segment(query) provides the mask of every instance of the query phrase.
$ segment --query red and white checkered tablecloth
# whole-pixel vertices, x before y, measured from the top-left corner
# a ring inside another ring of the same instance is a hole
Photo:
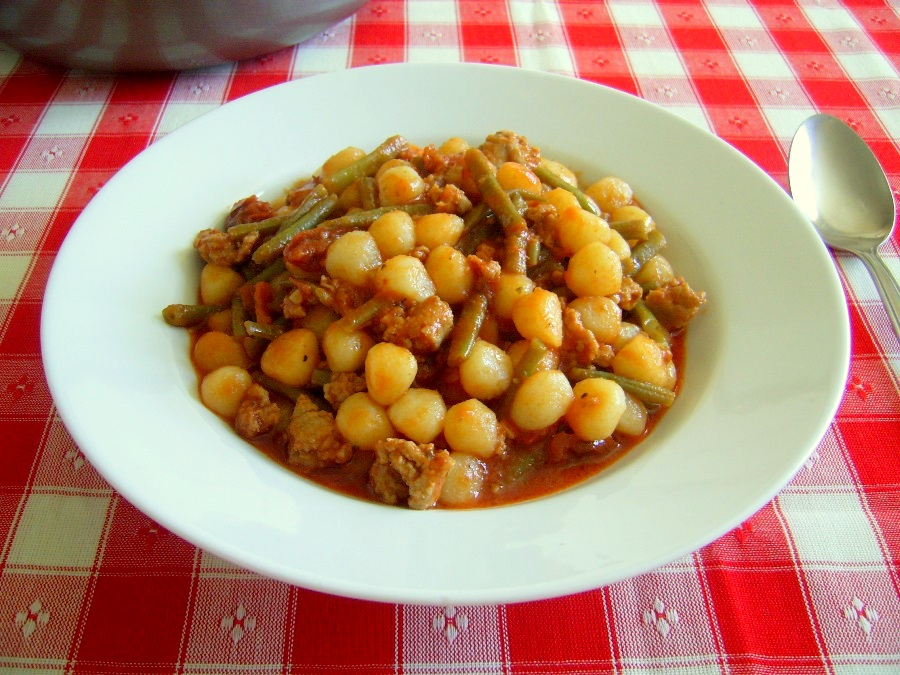
[[[135,509],[99,476],[63,427],[50,397],[41,364],[39,322],[43,290],[55,255],[74,220],[103,183],[146,146],[193,118],[260,88],[320,73],[385,62],[489,62],[567,74],[608,85],[659,104],[728,141],[785,186],[787,146],[800,121],[814,112],[831,112],[851,124],[875,150],[897,195],[900,186],[900,10],[895,0],[611,0],[599,2],[542,2],[527,0],[372,0],[352,18],[295,47],[235,64],[156,75],[102,75],[43,66],[0,49],[0,673],[797,673],[900,674],[900,344],[861,262],[843,253],[834,256],[847,295],[852,331],[852,362],[843,402],[819,447],[785,490],[741,526],[703,549],[642,576],[570,597],[512,605],[443,607],[382,604],[323,595],[246,572],[180,539]],[[896,235],[881,251],[900,276],[900,239]]]

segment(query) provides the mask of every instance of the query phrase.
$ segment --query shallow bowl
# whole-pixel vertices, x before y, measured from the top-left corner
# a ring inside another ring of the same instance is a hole
[[[735,527],[759,509],[799,470],[826,431],[841,397],[849,360],[849,323],[840,282],[825,246],[782,188],[739,152],[701,128],[639,98],[576,79],[520,69],[473,65],[391,65],[357,69],[282,84],[227,104],[158,141],[113,177],[85,209],[63,243],[48,283],[42,319],[42,352],[50,389],[62,419],[89,460],[119,492],[154,520],[209,552],[274,578],[326,592],[367,599],[430,604],[494,603],[546,598],[594,588],[641,573],[696,550]],[[591,181],[608,174],[625,178],[668,237],[667,256],[693,287],[708,291],[707,309],[690,325],[680,397],[645,441],[606,471],[569,490],[533,501],[492,509],[413,511],[355,500],[314,485],[267,459],[200,404],[187,333],[163,324],[161,307],[195,299],[199,263],[191,244],[197,230],[219,223],[233,202],[255,192],[269,198],[347,145],[370,149],[398,132],[420,146],[457,135],[476,143],[500,128],[514,130]]]

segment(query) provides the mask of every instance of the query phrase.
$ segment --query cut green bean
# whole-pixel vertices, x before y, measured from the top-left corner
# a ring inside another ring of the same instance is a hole
[[[620,221],[610,221],[609,226],[620,234],[625,240],[638,240],[642,241],[647,239],[650,232],[654,229],[651,221],[648,217],[643,219],[635,219]]]
[[[522,216],[516,208],[509,195],[502,187],[496,178],[493,166],[481,150],[474,148],[469,148],[465,154],[465,162],[484,201],[497,217],[505,230],[511,227],[518,228],[527,226]]]
[[[231,303],[231,315],[232,335],[238,338],[242,338],[248,336],[243,322],[247,320],[247,313],[240,293],[236,293],[233,297]]]
[[[658,320],[654,314],[643,300],[638,300],[633,309],[632,312],[637,324],[644,331],[656,342],[662,346],[670,348],[670,337],[669,333],[666,329]]]
[[[330,370],[317,368],[313,373],[310,385],[316,387],[322,387],[331,382],[333,375]]]
[[[464,304],[457,322],[454,327],[446,362],[452,367],[460,365],[469,355],[477,339],[488,311],[488,301],[485,295],[478,293],[469,297]]]
[[[271,392],[275,392],[288,398],[292,401],[296,402],[299,396],[306,393],[303,389],[287,385],[267,375],[261,371],[253,371],[252,378],[255,382]]]
[[[542,164],[534,169],[534,173],[542,182],[553,188],[561,188],[568,191],[573,194],[581,207],[586,210],[600,217],[601,211],[595,202],[575,185],[568,182],[548,168],[546,165]]]
[[[526,452],[521,451],[509,454],[508,458],[502,468],[503,482],[504,485],[515,484],[521,483],[527,479],[541,466],[546,462],[543,456],[542,445],[537,447],[527,448]]]
[[[359,330],[371,321],[383,310],[392,304],[391,300],[383,296],[376,295],[343,315],[339,321],[341,327],[348,332]]]
[[[552,274],[560,274],[565,271],[565,267],[563,263],[552,256],[545,253],[540,261],[534,266],[529,268],[527,272],[528,277],[534,281],[539,281],[545,278],[549,278]]]
[[[465,162],[484,201],[501,223],[506,238],[503,265],[504,271],[514,274],[524,274],[527,268],[527,257],[525,249],[528,237],[528,225],[508,193],[502,188],[495,175],[493,166],[481,150],[469,147],[465,154]]]
[[[473,227],[477,225],[483,220],[492,215],[490,209],[487,204],[483,202],[478,202],[464,217],[464,226],[463,231],[466,232]]]
[[[275,339],[284,333],[284,329],[278,325],[270,324],[263,324],[250,320],[246,320],[243,325],[247,335],[251,337],[270,341]]]
[[[201,324],[211,315],[223,310],[223,307],[211,305],[173,304],[166,306],[162,311],[162,315],[166,323],[172,326],[179,327],[193,327]]]
[[[523,216],[528,207],[527,201],[519,190],[509,191],[510,200],[520,216]]]
[[[264,234],[277,231],[281,227],[283,223],[290,219],[294,216],[294,212],[289,213],[279,214],[263,220],[253,222],[237,224],[230,227],[226,230],[227,234],[234,240],[240,240],[245,236],[252,233],[257,232]]]
[[[283,257],[279,257],[247,280],[247,283],[256,283],[260,281],[270,281],[286,270],[286,264]]]
[[[322,181],[331,193],[339,194],[358,178],[374,175],[382,164],[391,159],[395,158],[402,152],[408,149],[408,141],[400,135],[390,137],[370,153],[336,172]]]
[[[569,374],[570,378],[576,381],[592,377],[597,377],[611,380],[617,383],[626,391],[647,404],[670,406],[675,402],[675,392],[661,386],[612,373],[607,371],[585,368],[573,368]]]
[[[356,181],[358,185],[360,202],[364,210],[370,210],[377,207],[376,183],[374,177],[366,176],[360,178]]]
[[[532,268],[541,262],[542,258],[543,248],[540,240],[535,237],[529,237],[526,244],[526,264],[528,268]]]
[[[310,211],[294,222],[288,227],[284,228],[257,248],[252,257],[253,262],[260,264],[270,263],[282,253],[284,249],[297,233],[317,226],[329,216],[337,206],[338,199],[334,194],[329,196],[313,205]]]
[[[658,229],[653,229],[648,234],[648,238],[633,247],[630,259],[626,259],[626,269],[622,269],[627,275],[632,276],[638,272],[648,261],[654,257],[665,247],[666,243],[664,235]]]
[[[345,227],[365,228],[372,224],[375,220],[388,213],[396,211],[403,211],[414,217],[420,216],[432,213],[435,209],[429,204],[419,203],[402,205],[378,207],[371,209],[353,212],[336,218],[326,220],[321,223],[322,227],[330,229]]]
[[[305,197],[297,208],[292,214],[291,218],[283,224],[283,228],[288,227],[296,220],[302,217],[311,211],[314,206],[330,195],[327,189],[324,185],[319,184]]]
[[[499,418],[504,419],[508,417],[515,396],[522,382],[535,373],[548,351],[546,344],[538,338],[532,338],[525,351],[514,366],[511,383],[504,393],[497,409]]]
[[[538,366],[548,352],[548,348],[544,342],[537,338],[532,338],[526,350],[521,357],[514,368],[513,377],[513,381],[519,383],[536,372]]]
[[[238,240],[253,232],[258,232],[265,234],[289,227],[307,213],[317,203],[326,197],[328,193],[324,186],[318,185],[308,194],[297,208],[287,213],[282,213],[260,221],[239,224],[228,228],[227,232],[232,239]]]
[[[487,210],[489,216],[477,222],[465,230],[456,247],[459,250],[465,255],[469,255],[474,254],[480,244],[482,244],[485,240],[498,234],[498,228],[496,220],[488,208]]]
[[[527,208],[527,202],[535,201],[544,203],[547,201],[544,196],[528,190],[520,188],[516,188],[509,191],[510,196],[514,201],[518,198],[524,201]]]

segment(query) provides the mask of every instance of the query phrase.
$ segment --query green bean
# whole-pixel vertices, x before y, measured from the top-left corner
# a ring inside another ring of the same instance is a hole
[[[280,254],[297,233],[315,227],[329,216],[337,206],[338,198],[334,195],[330,195],[324,199],[314,204],[310,211],[294,222],[289,226],[284,228],[257,248],[252,257],[253,262],[260,264],[270,263]]]
[[[350,332],[360,329],[371,321],[383,310],[392,304],[392,301],[384,296],[376,295],[365,302],[349,311],[339,319],[340,324],[343,329]]]
[[[477,248],[491,233],[496,223],[493,213],[483,200],[473,207],[464,217],[463,231],[456,247],[466,255],[472,254]]]
[[[323,181],[325,187],[335,194],[339,194],[358,178],[375,175],[379,167],[387,161],[396,157],[408,148],[408,141],[399,135],[390,137],[370,153],[347,166],[337,171]]]
[[[293,213],[294,219],[298,219],[308,213],[313,207],[324,199],[329,195],[327,188],[323,185],[319,184],[303,199],[301,203]],[[290,221],[284,224],[285,228],[291,225]]]
[[[300,395],[306,393],[303,389],[287,385],[267,375],[261,371],[254,371],[251,378],[258,384],[268,390],[282,395],[296,402]]]
[[[246,320],[243,325],[247,335],[251,337],[270,341],[275,339],[284,333],[284,328],[273,324],[263,324],[250,320]]]
[[[533,374],[547,353],[548,349],[545,343],[537,338],[532,338],[526,350],[520,358],[514,369],[513,376],[513,381],[519,383]]]
[[[643,300],[638,300],[632,311],[637,324],[643,330],[655,341],[666,348],[670,348],[670,337],[669,333],[666,329],[658,320],[654,314]]]
[[[520,216],[523,216],[528,207],[526,199],[522,194],[522,190],[513,190],[508,193],[510,200]]]
[[[527,202],[535,201],[544,203],[547,201],[544,196],[522,188],[516,188],[509,191],[510,196],[514,201],[517,197],[525,202],[525,206],[527,207]]]
[[[251,233],[258,232],[262,234],[277,231],[285,221],[289,220],[294,216],[294,212],[275,215],[266,219],[258,221],[233,225],[226,230],[227,234],[234,240],[238,240]]]
[[[364,210],[370,210],[377,207],[376,184],[375,179],[369,176],[356,179],[359,187],[360,202]]]
[[[540,445],[533,448],[529,448],[527,452],[521,452],[509,453],[508,458],[503,466],[501,470],[503,478],[502,485],[507,486],[517,484],[528,478],[535,470],[546,462]]]
[[[626,259],[625,271],[627,275],[632,276],[638,272],[643,266],[647,262],[658,254],[666,244],[665,236],[657,229],[653,229],[648,234],[647,240],[641,242],[632,248],[632,253],[630,259]]]
[[[483,202],[479,202],[465,215],[463,232],[466,232],[473,227],[477,225],[482,221],[493,215],[487,204]]]
[[[488,311],[488,301],[486,296],[480,293],[476,293],[468,298],[464,304],[452,333],[450,345],[447,357],[447,362],[452,368],[460,365],[469,355],[476,341]]]
[[[286,270],[286,264],[283,257],[278,257],[275,261],[265,267],[247,280],[247,283],[256,283],[260,281],[268,281],[276,277]]]
[[[498,409],[498,416],[502,418],[508,417],[515,396],[522,382],[536,372],[538,367],[548,351],[546,344],[538,338],[532,338],[525,351],[514,366],[511,384],[504,393]]]
[[[496,179],[493,166],[481,150],[469,147],[465,154],[465,162],[484,201],[499,220],[506,236],[504,257],[502,265],[505,271],[514,274],[524,274],[527,268],[527,257],[525,249],[528,237],[528,225],[511,198]]]
[[[509,227],[506,231],[504,255],[502,266],[503,270],[511,274],[521,275],[526,273],[528,266],[528,260],[527,247],[529,239],[529,234],[527,226],[523,227]]]
[[[248,335],[244,327],[244,323],[247,319],[247,313],[242,299],[240,293],[236,293],[232,299],[231,303],[232,335],[235,337],[242,338]]]
[[[403,211],[414,217],[432,213],[435,209],[429,204],[419,203],[402,205],[378,207],[371,209],[350,213],[336,218],[326,220],[321,223],[321,227],[332,229],[342,227],[354,227],[363,228],[367,227],[380,217],[388,213],[396,211]]]
[[[260,221],[235,225],[228,228],[227,232],[232,239],[240,239],[247,234],[256,231],[267,233],[289,227],[307,213],[317,203],[329,195],[323,185],[318,185],[308,194],[297,208],[287,213],[282,213]]]
[[[464,228],[464,232],[456,247],[465,255],[469,255],[474,254],[480,244],[497,233],[497,223],[490,209],[486,209],[488,216],[476,222],[468,228]]]
[[[527,272],[528,277],[534,281],[540,282],[543,278],[548,278],[555,273],[562,273],[566,270],[564,264],[550,255],[544,254],[543,258],[534,266],[529,268]]]
[[[165,307],[162,311],[162,315],[166,323],[172,326],[179,327],[193,327],[201,324],[211,315],[223,310],[223,307],[211,305],[172,304]]]
[[[601,211],[595,202],[575,185],[573,185],[552,171],[546,165],[542,164],[533,170],[535,175],[544,183],[553,188],[562,188],[572,193],[576,198],[580,206],[585,210],[599,216],[601,215]]]
[[[465,162],[484,201],[497,217],[505,230],[509,228],[523,228],[527,226],[523,217],[517,210],[510,197],[497,180],[495,175],[493,166],[481,150],[474,148],[469,148],[465,154]]]
[[[635,219],[620,221],[610,221],[609,226],[620,234],[625,240],[646,240],[653,226],[650,220],[646,219]]]
[[[331,371],[326,369],[318,368],[314,370],[310,384],[316,387],[321,387],[330,382],[333,375]]]
[[[529,237],[526,246],[526,261],[527,267],[532,268],[541,262],[545,250],[542,245],[539,239],[535,237]]]
[[[573,368],[569,373],[569,377],[576,381],[592,377],[597,377],[611,380],[619,384],[626,392],[630,393],[645,403],[666,406],[671,406],[675,401],[675,392],[658,385],[622,376],[606,371],[587,368]]]

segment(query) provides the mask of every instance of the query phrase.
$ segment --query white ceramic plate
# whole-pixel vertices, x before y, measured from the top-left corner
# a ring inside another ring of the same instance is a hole
[[[782,190],[752,163],[718,138],[649,103],[584,81],[519,69],[470,65],[398,65],[359,69],[296,81],[259,92],[224,106],[160,140],[122,169],[88,205],[63,244],[48,283],[42,323],[42,349],[49,384],[63,421],[91,462],[124,497],[161,524],[195,544],[248,569],[312,589],[366,599],[430,604],[510,602],[556,596],[594,588],[644,572],[701,547],[736,526],[764,505],[796,472],[824,434],[839,401],[850,355],[846,306],[830,257],[812,229]],[[270,196],[348,144],[370,149],[396,132],[421,145],[458,135],[477,142],[498,129],[512,129],[591,179],[612,173],[628,180],[670,239],[669,257],[694,287],[708,291],[708,308],[689,329],[684,393],[647,441],[608,471],[565,493],[519,505],[485,510],[416,512],[366,503],[328,492],[277,466],[244,442],[199,403],[185,332],[165,326],[159,312],[168,303],[193,301],[199,266],[191,244],[195,232],[218,222],[236,200],[254,192]]]

